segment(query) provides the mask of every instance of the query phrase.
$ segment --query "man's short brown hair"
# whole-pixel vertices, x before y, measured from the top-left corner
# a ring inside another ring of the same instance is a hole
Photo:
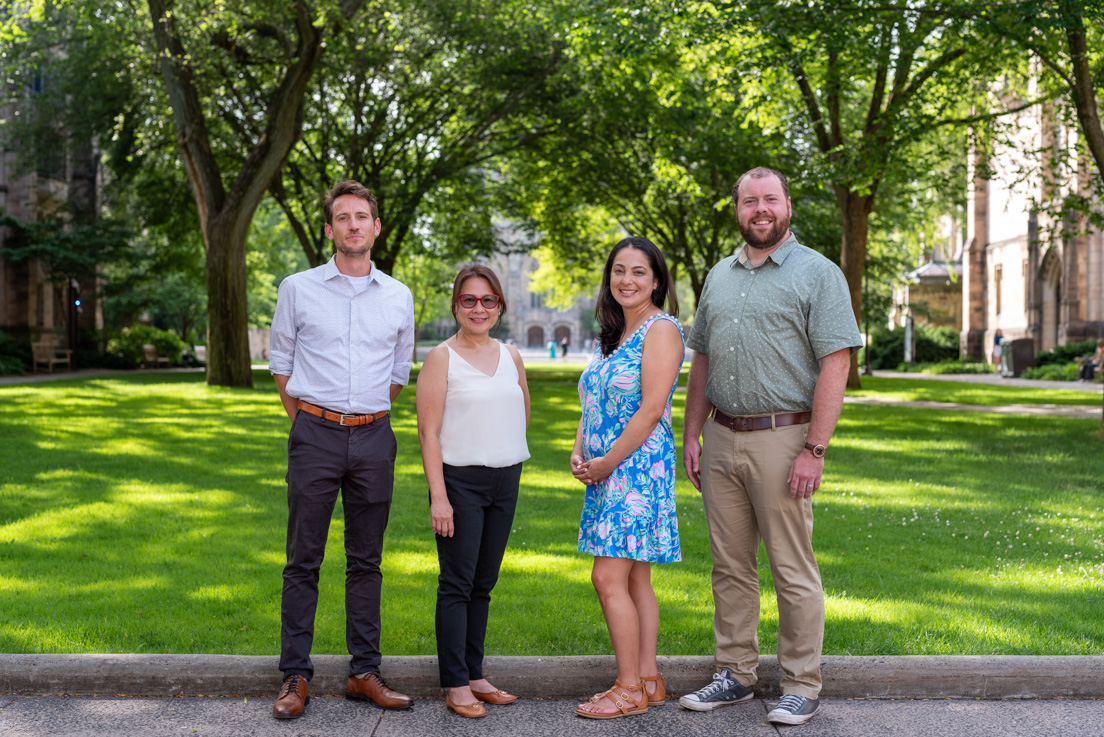
[[[325,223],[332,225],[332,209],[334,201],[341,196],[350,195],[366,200],[369,204],[373,218],[378,219],[377,203],[374,195],[368,188],[356,181],[349,180],[341,182],[334,186],[325,199],[323,204]]]
[[[746,172],[739,177],[734,186],[732,192],[732,197],[734,205],[738,207],[737,197],[740,184],[747,178],[759,179],[771,176],[777,177],[781,184],[784,195],[788,200],[790,197],[790,191],[788,182],[785,176],[780,172],[771,168],[760,166],[752,169]]]

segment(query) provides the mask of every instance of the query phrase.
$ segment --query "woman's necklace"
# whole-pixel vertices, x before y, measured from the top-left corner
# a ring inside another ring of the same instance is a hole
[[[619,346],[624,344],[637,330],[651,318],[656,315],[661,314],[657,311],[651,313],[647,313],[632,324],[631,328],[627,326],[619,343]]]

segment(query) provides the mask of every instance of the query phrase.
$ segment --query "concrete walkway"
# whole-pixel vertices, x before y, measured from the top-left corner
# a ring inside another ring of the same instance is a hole
[[[271,698],[116,698],[24,697],[0,695],[0,733],[6,737],[45,737],[55,735],[75,737],[130,737],[272,735],[334,737],[594,737],[623,737],[642,735],[685,737],[777,737],[782,734],[797,737],[1098,737],[1104,734],[1104,701],[823,700],[820,713],[804,727],[774,727],[764,719],[773,703],[758,699],[706,713],[685,711],[672,701],[634,717],[599,722],[574,716],[574,700],[522,700],[507,706],[488,707],[488,715],[481,719],[463,719],[447,711],[442,700],[418,700],[411,711],[382,712],[364,704],[331,697],[313,697],[302,719],[284,723],[271,718]]]

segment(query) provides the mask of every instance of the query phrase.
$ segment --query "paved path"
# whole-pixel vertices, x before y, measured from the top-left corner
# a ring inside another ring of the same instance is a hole
[[[302,719],[280,723],[270,716],[270,699],[242,698],[127,698],[29,697],[0,695],[0,733],[6,737],[46,737],[51,734],[78,737],[129,737],[269,735],[349,737],[570,737],[658,735],[684,737],[776,737],[782,733],[802,737],[958,737],[1042,737],[1101,737],[1104,733],[1104,700],[1064,701],[854,700],[824,700],[821,713],[803,727],[773,727],[764,718],[773,702],[757,700],[707,713],[689,712],[670,702],[643,715],[601,722],[575,717],[573,701],[523,700],[508,706],[490,707],[484,719],[464,719],[447,712],[442,700],[418,700],[411,712],[381,712],[369,706],[333,697],[314,697]]]
[[[901,400],[879,396],[869,396],[865,397],[845,397],[845,404],[885,405],[952,411],[967,411],[1006,414],[1037,415],[1100,420],[1102,412],[1101,406],[1040,404],[1025,405],[1019,404],[992,406],[917,400]]]
[[[988,384],[1010,387],[1045,389],[1061,389],[1100,394],[1104,391],[1104,384],[1075,381],[1050,381],[1015,378],[1006,378],[989,374],[954,374],[944,375],[876,370],[873,375],[880,378],[894,378]]]

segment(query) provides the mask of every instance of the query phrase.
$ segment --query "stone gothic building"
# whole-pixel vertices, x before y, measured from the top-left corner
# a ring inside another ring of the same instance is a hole
[[[1085,222],[1057,222],[1039,203],[1048,203],[1073,189],[1086,194],[1089,178],[1099,176],[1089,162],[1081,162],[1067,182],[1022,174],[1031,171],[1032,155],[1023,153],[1068,146],[1075,132],[1057,127],[1052,109],[1036,108],[1025,121],[1021,150],[998,149],[988,163],[989,177],[981,175],[983,162],[975,157],[972,163],[972,183],[967,210],[967,231],[962,258],[962,293],[963,305],[961,343],[963,355],[980,361],[991,353],[995,331],[1000,328],[1004,340],[1031,338],[1036,352],[1073,342],[1104,337],[1104,233]]]
[[[543,295],[530,291],[529,274],[538,267],[536,259],[525,253],[501,253],[493,256],[488,264],[499,277],[509,306],[505,319],[511,337],[523,348],[543,349],[551,339],[558,344],[566,336],[572,353],[582,352],[589,354],[588,344],[594,335],[588,315],[593,315],[594,301],[580,298],[572,308],[567,310],[554,309],[545,305]]]
[[[38,221],[65,208],[93,212],[97,209],[98,169],[91,141],[84,141],[85,146],[77,145],[75,155],[51,155],[42,159],[31,171],[23,174],[15,151],[0,149],[0,213],[9,215],[23,222]],[[4,258],[5,246],[17,243],[21,235],[10,227],[0,227],[0,331],[14,337],[28,337],[33,341],[47,341],[59,347],[68,347],[70,285],[62,278],[49,274],[43,264],[36,261],[12,262]],[[77,314],[77,325],[82,329],[103,330],[103,317],[94,277],[87,278],[73,285],[79,289],[81,305]],[[12,111],[0,108],[0,118],[9,119]]]

